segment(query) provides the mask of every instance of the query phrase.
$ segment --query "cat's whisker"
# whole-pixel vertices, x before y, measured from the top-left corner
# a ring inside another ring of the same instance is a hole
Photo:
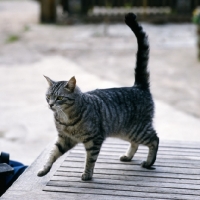
[[[62,111],[60,112],[62,113],[67,120],[68,117],[67,116],[62,109],[58,106],[55,107],[58,108],[58,111]]]

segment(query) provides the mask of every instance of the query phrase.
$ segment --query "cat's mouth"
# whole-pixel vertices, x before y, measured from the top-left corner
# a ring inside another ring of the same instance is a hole
[[[56,110],[55,105],[51,106],[49,104],[49,109],[52,109],[50,110],[55,111]]]

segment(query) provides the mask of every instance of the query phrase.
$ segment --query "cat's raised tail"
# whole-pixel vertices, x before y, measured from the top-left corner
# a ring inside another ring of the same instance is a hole
[[[149,45],[148,38],[146,34],[143,30],[142,26],[138,23],[136,19],[136,15],[132,13],[128,13],[125,17],[125,22],[131,29],[134,33],[137,39],[138,47],[138,49],[136,57],[135,77],[135,81],[134,85],[141,88],[142,89],[149,89],[150,84],[149,83],[149,74],[147,66],[148,65],[149,53]]]

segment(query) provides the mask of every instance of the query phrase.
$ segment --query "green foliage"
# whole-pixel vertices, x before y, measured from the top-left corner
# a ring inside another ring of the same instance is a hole
[[[30,26],[28,25],[24,25],[24,26],[20,33],[16,34],[12,34],[8,35],[7,40],[6,38],[6,43],[13,43],[19,41],[17,40],[21,40],[20,39],[24,33],[30,31]]]
[[[126,2],[128,3],[125,3],[124,7],[125,5],[125,8],[131,8],[132,7],[132,3],[130,2]]]
[[[194,10],[192,20],[193,23],[200,25],[200,9],[198,8]]]
[[[6,43],[12,43],[17,41],[21,38],[17,35],[16,35],[12,34],[14,35],[9,35],[7,39],[6,38]]]
[[[106,1],[105,4],[106,8],[111,8],[112,7],[112,3],[110,1]]]
[[[30,30],[30,26],[29,25],[25,25],[24,28],[24,32],[26,32]]]

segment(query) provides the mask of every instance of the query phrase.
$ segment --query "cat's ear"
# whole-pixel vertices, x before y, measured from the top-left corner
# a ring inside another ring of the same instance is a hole
[[[76,80],[74,76],[67,82],[67,83],[65,87],[65,88],[71,92],[73,92],[75,88],[76,84]]]
[[[50,87],[54,84],[54,81],[53,81],[48,77],[44,75],[43,75],[46,79]]]

